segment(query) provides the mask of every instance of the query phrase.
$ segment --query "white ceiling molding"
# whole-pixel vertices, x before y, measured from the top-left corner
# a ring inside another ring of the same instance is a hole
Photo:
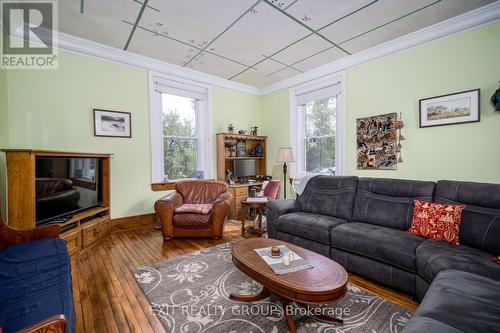
[[[99,43],[60,32],[57,32],[59,49],[95,57],[152,71],[194,81],[212,86],[215,86],[254,95],[260,95],[260,89],[256,87],[233,81],[205,73],[183,67],[158,60],[126,51]]]
[[[494,22],[500,20],[500,0],[495,2],[447,20],[384,43],[359,52],[352,55],[321,66],[306,72],[264,87],[260,89],[261,95],[267,95],[277,91],[293,87],[346,69],[367,62],[426,44],[489,24]]]

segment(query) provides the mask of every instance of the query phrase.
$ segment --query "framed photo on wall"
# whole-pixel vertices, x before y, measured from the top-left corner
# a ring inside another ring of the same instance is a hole
[[[480,89],[476,89],[445,95],[422,99],[419,101],[420,123],[420,128],[425,127],[441,126],[446,125],[468,123],[480,121]]]
[[[101,137],[118,137],[131,138],[131,113],[98,109],[94,109],[94,135]]]

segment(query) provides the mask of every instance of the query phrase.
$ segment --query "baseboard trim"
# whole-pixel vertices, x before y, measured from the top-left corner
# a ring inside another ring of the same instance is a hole
[[[111,232],[129,231],[130,230],[145,228],[153,228],[156,221],[156,213],[147,213],[149,214],[144,214],[113,219],[111,221]]]

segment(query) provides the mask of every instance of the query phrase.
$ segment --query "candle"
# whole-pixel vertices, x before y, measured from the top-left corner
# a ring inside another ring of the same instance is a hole
[[[283,264],[287,266],[290,265],[291,261],[290,262],[290,257],[288,253],[286,253],[283,257]]]

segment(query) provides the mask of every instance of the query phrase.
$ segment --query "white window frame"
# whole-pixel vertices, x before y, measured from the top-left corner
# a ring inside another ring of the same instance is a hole
[[[289,90],[289,124],[290,142],[295,156],[296,162],[291,164],[291,175],[305,172],[305,149],[304,145],[305,123],[305,105],[298,105],[297,96],[307,92],[321,89],[338,84],[340,85],[340,91],[337,97],[336,124],[336,138],[335,143],[336,147],[335,160],[336,175],[345,175],[346,168],[345,143],[345,119],[346,91],[346,73],[344,71],[326,76],[320,79],[313,80],[295,87]]]
[[[164,168],[164,149],[161,93],[157,92],[156,88],[157,82],[163,83],[167,85],[171,82],[182,83],[206,89],[206,100],[196,100],[196,120],[198,143],[197,170],[204,171],[204,179],[210,179],[213,177],[212,162],[213,147],[211,134],[212,130],[211,90],[210,86],[173,76],[150,71],[149,76],[150,106],[151,153],[151,183],[162,183],[174,181],[165,179]]]

